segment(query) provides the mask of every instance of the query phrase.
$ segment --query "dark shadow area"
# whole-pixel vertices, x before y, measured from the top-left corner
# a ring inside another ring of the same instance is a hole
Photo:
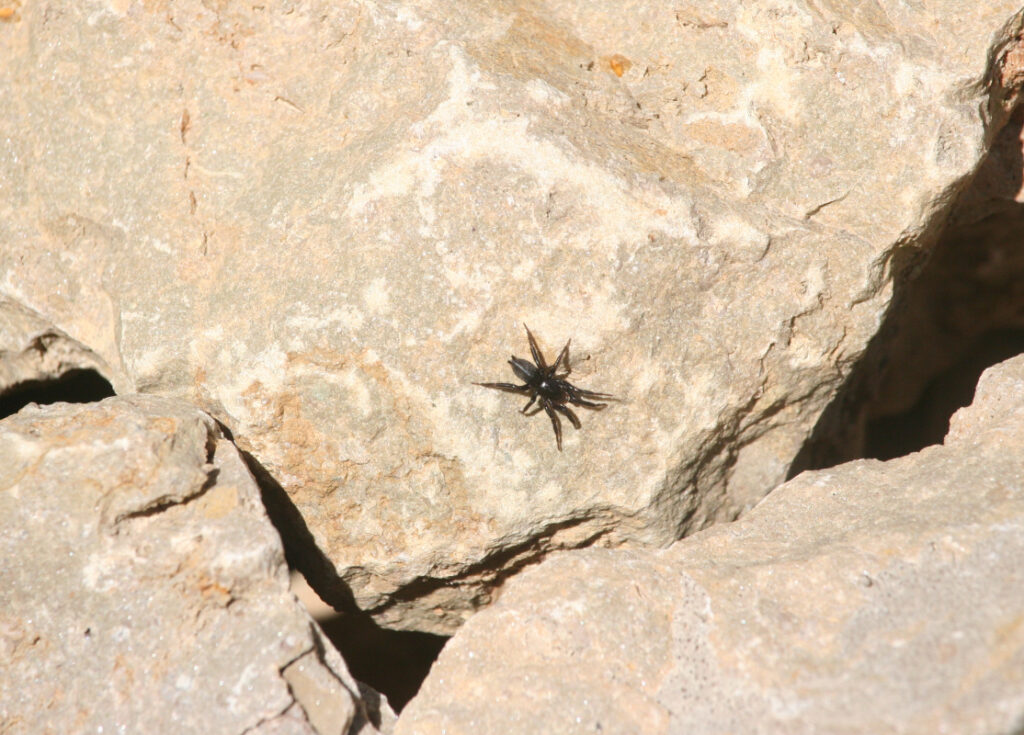
[[[100,401],[115,395],[113,387],[101,374],[92,369],[71,369],[55,379],[23,381],[12,386],[0,395],[0,420],[14,414],[30,403],[43,405],[61,402],[74,403],[90,403]]]
[[[319,622],[326,635],[341,653],[353,676],[387,696],[389,703],[397,714],[417,692],[448,639],[447,637],[421,632],[391,630],[380,627],[368,615],[340,615]]]
[[[320,549],[301,514],[284,489],[261,463],[249,453],[239,448],[240,453],[257,482],[268,516],[280,535],[289,566],[302,574],[321,598],[339,612],[338,616],[319,622],[326,636],[342,655],[353,676],[386,696],[392,708],[397,712],[415,695],[448,638],[427,633],[391,630],[378,626],[371,617],[358,609],[351,590],[337,574],[335,567]],[[226,437],[235,442],[230,429],[218,422]]]
[[[929,382],[914,406],[900,414],[879,417],[868,422],[865,433],[866,444],[864,456],[884,460],[912,453],[930,445],[941,444],[948,430],[952,414],[958,409],[969,405],[973,400],[977,382],[985,369],[1024,352],[1024,330],[1000,330],[981,335],[958,362]]]
[[[271,521],[281,538],[287,562],[290,568],[302,574],[310,585],[324,601],[338,611],[344,613],[354,613],[359,611],[350,588],[338,576],[335,567],[317,545],[314,537],[301,514],[284,489],[263,465],[249,452],[239,447],[230,429],[218,420],[219,426],[227,438],[234,443],[260,489],[262,500]]]
[[[952,413],[971,403],[979,376],[987,368],[1024,351],[1024,157],[1022,153],[1023,108],[1018,108],[995,138],[991,150],[966,190],[957,199],[930,249],[909,244],[897,250],[890,263],[894,294],[883,324],[790,467],[789,478],[806,469],[821,469],[859,458],[892,459],[943,441]]]

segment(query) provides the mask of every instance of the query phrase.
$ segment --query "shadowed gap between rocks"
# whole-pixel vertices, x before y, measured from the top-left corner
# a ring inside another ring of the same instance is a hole
[[[318,547],[302,516],[281,485],[249,452],[238,449],[257,482],[268,516],[280,535],[289,566],[303,575],[312,588],[315,583],[318,594],[324,587],[321,580],[333,579],[330,589],[336,594],[329,600],[324,600],[340,614],[318,621],[326,636],[340,653],[353,677],[385,695],[396,714],[415,695],[447,641],[448,637],[427,633],[391,630],[381,627],[368,615],[358,609],[351,592],[337,576],[334,567]],[[225,425],[219,424],[226,437],[234,441],[233,435]]]
[[[371,614],[385,611],[386,607],[365,611],[359,609],[351,591],[337,573],[334,566],[318,547],[304,519],[281,485],[249,452],[238,449],[258,484],[269,517],[280,535],[289,567],[303,575],[311,588],[339,614],[319,621],[325,633],[342,655],[352,675],[386,695],[396,713],[415,695],[449,637],[425,632],[393,630],[378,625]],[[527,567],[541,562],[548,556],[548,543],[560,533],[586,522],[588,518],[574,518],[548,524],[541,532],[519,544],[506,547],[465,568],[457,578],[421,578],[392,594],[391,604],[417,599],[447,585],[457,585],[467,579],[487,578],[484,596]],[[593,545],[606,535],[609,527],[598,523],[593,532],[578,542],[574,548]],[[230,429],[220,424],[226,436],[233,441]]]
[[[911,245],[899,249],[892,264],[894,288],[890,309],[874,338],[791,465],[789,478],[809,469],[822,469],[858,458],[893,459],[942,442],[954,411],[971,403],[979,376],[986,368],[1024,352],[1024,172],[1021,138],[1024,125],[1024,107],[1018,107],[1000,132],[970,185],[957,199],[932,248],[927,253]]]
[[[112,385],[98,371],[91,369],[72,369],[53,379],[28,380],[14,384],[0,394],[0,419],[13,415],[31,403],[43,405],[61,402],[72,403],[88,403],[97,402],[115,395]]]
[[[318,622],[327,637],[341,653],[353,677],[386,695],[389,703],[396,713],[400,712],[418,691],[448,639],[443,636],[423,632],[391,630],[378,626],[369,615],[338,615]]]

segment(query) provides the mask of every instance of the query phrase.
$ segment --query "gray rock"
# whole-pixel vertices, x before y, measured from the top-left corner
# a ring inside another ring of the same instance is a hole
[[[222,421],[287,491],[329,563],[306,559],[319,593],[338,606],[351,599],[389,625],[450,633],[512,572],[554,550],[596,544],[663,544],[749,508],[783,479],[792,458],[889,306],[893,254],[910,244],[926,248],[949,203],[965,185],[1005,116],[1012,85],[992,66],[1020,27],[1015,0],[933,5],[740,2],[447,3],[312,0],[279,5],[111,3],[95,7],[64,1],[26,4],[2,30],[0,137],[11,153],[0,158],[0,207],[0,284],[107,360],[118,389],[185,397]],[[512,398],[472,386],[471,381],[508,379],[507,354],[525,354],[523,322],[534,328],[550,356],[571,336],[577,382],[626,400],[584,420],[559,455],[545,417],[525,419]]]
[[[131,396],[84,406],[62,404],[27,408],[0,423],[0,667],[0,728],[6,733],[76,732],[229,733],[372,733],[371,714],[340,657],[289,591],[281,543],[261,504],[259,491],[241,458],[209,417],[175,399]]]
[[[1024,725],[1024,462],[1024,359],[1023,355],[985,372],[972,406],[956,414],[945,444],[891,462],[859,461],[824,471],[804,474],[780,487],[744,518],[685,539],[664,552],[589,550],[564,553],[517,577],[492,607],[471,619],[448,644],[419,693],[400,716],[396,733],[800,733],[1019,733]]]

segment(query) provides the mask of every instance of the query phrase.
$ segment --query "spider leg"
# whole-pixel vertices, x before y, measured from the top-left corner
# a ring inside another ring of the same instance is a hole
[[[578,396],[590,398],[598,398],[603,399],[618,400],[614,395],[605,393],[597,392],[576,388],[575,391]]]
[[[557,375],[557,377],[562,378],[567,376],[572,372],[569,363],[569,351],[571,340],[571,338],[565,345],[550,370],[552,375]],[[564,362],[565,371],[558,375],[558,368]]]
[[[545,400],[542,404],[544,409],[550,417],[556,438],[556,443],[559,451],[562,451],[562,434],[561,423],[551,403]]]
[[[577,430],[581,428],[581,424],[580,421],[574,412],[566,406],[562,405],[553,404],[554,409],[568,417],[570,421]]]
[[[606,407],[607,403],[596,402],[587,400],[588,398],[605,400],[618,401],[619,399],[610,394],[595,392],[577,388],[573,385],[573,389],[569,392],[569,401],[574,405],[582,406],[593,409],[598,409]]]
[[[528,409],[531,407],[538,398],[538,394],[534,393],[531,397],[529,401],[521,410],[522,413],[528,415],[534,415],[532,414],[527,414]],[[539,407],[534,413],[535,413],[541,409]]]
[[[507,392],[522,394],[529,392],[526,385],[519,386],[507,383],[489,383],[475,382],[474,385],[495,389]]]
[[[524,324],[527,333],[531,351],[531,353],[535,363],[539,370],[543,371],[547,371],[547,365],[541,353],[534,337],[527,326]]]

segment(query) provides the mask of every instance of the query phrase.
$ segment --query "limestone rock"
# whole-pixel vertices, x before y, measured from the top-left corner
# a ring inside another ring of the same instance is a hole
[[[0,30],[0,77],[3,196],[0,202],[0,286],[105,358],[118,389],[185,397],[219,419],[285,489],[314,539],[304,563],[318,592],[338,606],[354,602],[389,625],[451,633],[511,573],[552,550],[596,544],[662,544],[751,507],[781,480],[822,409],[873,333],[889,302],[891,266],[898,248],[926,247],[946,208],[974,172],[1020,81],[999,73],[1020,27],[1017,2],[956,3],[684,2],[402,2],[312,0],[268,5],[118,2],[92,5],[63,1],[25,4]],[[625,399],[567,434],[565,452],[558,454],[545,417],[523,418],[515,401],[470,383],[508,379],[507,354],[525,354],[523,322],[532,326],[550,355],[571,337],[577,382]]]
[[[112,398],[86,407],[66,404],[27,408],[0,423],[0,668],[0,729],[7,733],[147,732],[204,733],[373,733],[372,714],[341,659],[289,591],[280,539],[265,515],[258,490],[239,455],[210,418],[177,400],[157,397]]]
[[[0,398],[23,385],[48,381],[55,381],[75,371],[93,370],[102,375],[110,373],[109,369],[101,357],[87,347],[52,325],[39,314],[17,302],[0,294]]]
[[[865,456],[888,460],[942,441],[949,428],[949,416],[958,408],[969,405],[982,370],[1024,351],[1024,250],[1020,246],[1020,232],[1024,230],[1024,107],[1018,106],[1007,124],[999,130],[969,188],[960,196],[935,244],[927,253],[911,249],[901,257],[913,263],[914,278],[898,279],[894,286],[893,306],[854,370],[815,428],[815,440],[805,444],[791,471],[827,467]],[[1018,43],[1002,64],[1002,75],[1024,73],[1024,47]]]
[[[513,580],[499,601],[469,621],[449,643],[419,693],[400,716],[396,733],[579,733],[604,732],[687,733],[1019,733],[1024,716],[1024,488],[1024,362],[1022,355],[985,373],[972,406],[956,415],[946,444],[889,462],[859,461],[825,471],[804,474],[777,489],[745,518],[689,537],[665,552],[588,550],[561,554]]]

